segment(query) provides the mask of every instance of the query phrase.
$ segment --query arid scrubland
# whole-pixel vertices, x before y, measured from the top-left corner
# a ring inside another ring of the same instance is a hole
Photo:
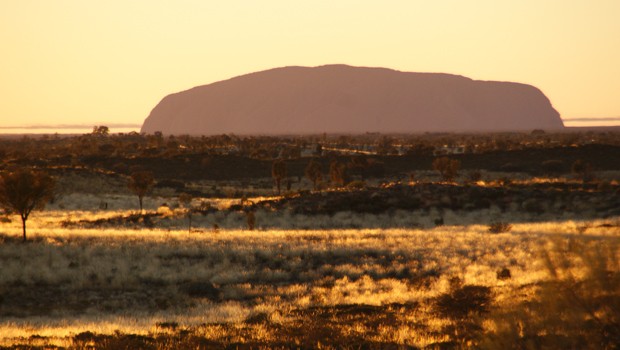
[[[72,349],[357,348],[618,349],[620,338],[620,190],[616,134],[536,135],[457,136],[429,135],[411,140],[381,137],[374,148],[366,146],[379,136],[366,135],[356,138],[322,138],[324,149],[342,154],[319,156],[321,138],[293,139],[220,137],[167,139],[160,135],[86,135],[73,139],[49,138],[0,142],[1,172],[25,167],[49,172],[57,183],[54,198],[28,218],[28,240],[23,244],[20,217],[6,212],[0,215],[0,348],[46,349],[55,347]],[[470,153],[452,156],[450,177],[432,168],[435,151],[448,151],[447,142],[465,142]],[[287,170],[270,171],[275,152],[285,158]],[[143,170],[146,187],[143,192],[128,180]],[[311,158],[316,164],[315,177],[303,178]],[[303,147],[312,149],[313,156],[301,157]],[[592,149],[607,151],[587,157]],[[56,146],[57,158],[46,152]]]
[[[132,341],[134,345],[173,349],[185,340],[197,347],[209,345],[300,346],[374,344],[396,344],[421,347],[438,345],[502,347],[507,344],[564,344],[580,347],[593,339],[609,346],[617,334],[620,231],[617,220],[573,221],[514,224],[509,233],[490,234],[486,225],[450,226],[422,229],[231,230],[227,229],[188,232],[183,229],[104,229],[60,228],[62,216],[94,218],[97,212],[49,212],[38,213],[32,220],[32,239],[28,244],[19,243],[19,226],[3,222],[0,248],[1,344],[50,344],[79,348],[90,344],[100,346]],[[128,339],[127,334],[144,337]],[[575,337],[575,328],[584,334]],[[569,312],[560,305],[570,305]]]

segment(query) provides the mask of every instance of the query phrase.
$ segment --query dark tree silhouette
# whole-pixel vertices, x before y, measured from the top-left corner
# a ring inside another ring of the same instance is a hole
[[[272,169],[272,176],[273,178],[276,183],[278,196],[281,192],[281,180],[287,177],[287,170],[286,163],[282,160],[277,160],[273,162]]]
[[[131,191],[138,196],[139,202],[140,210],[141,214],[143,210],[143,198],[153,187],[155,182],[154,180],[153,173],[149,171],[136,171],[131,174],[128,186]]]
[[[314,152],[314,155],[318,157],[322,156],[323,152],[323,146],[320,144],[316,144]]]
[[[191,233],[192,219],[193,209],[191,204],[193,199],[192,195],[191,195],[187,193],[181,193],[178,197],[179,202],[185,210],[186,211],[186,215],[188,218],[188,233]]]
[[[92,134],[98,136],[108,136],[109,134],[109,128],[106,126],[95,126],[94,125]]]
[[[458,171],[460,168],[460,161],[446,157],[442,157],[434,160],[432,164],[434,170],[438,171],[442,177],[446,181],[451,181],[458,175]]]
[[[23,235],[23,241],[26,242],[26,222],[33,209],[43,209],[46,203],[53,198],[55,182],[51,177],[44,173],[34,171],[26,169],[22,169],[14,172],[4,173],[0,176],[0,205],[9,211],[20,215],[22,221]]]
[[[572,165],[572,172],[576,174],[583,184],[593,180],[594,176],[593,177],[592,167],[590,163],[581,159],[577,159]]]
[[[311,181],[312,181],[314,190],[318,190],[318,184],[322,179],[322,168],[320,163],[313,159],[308,163],[308,164],[305,169],[305,174],[307,178]]]
[[[363,155],[357,155],[359,156],[352,157],[350,162],[348,166],[351,170],[356,172],[360,174],[361,181],[365,181],[366,177],[366,173],[369,167],[369,163],[367,158]]]
[[[255,214],[253,210],[248,210],[246,214],[246,219],[247,225],[249,230],[255,230],[256,220]]]
[[[343,163],[341,163],[334,159],[330,164],[330,169],[329,173],[331,182],[338,186],[344,186],[347,181],[347,166]]]

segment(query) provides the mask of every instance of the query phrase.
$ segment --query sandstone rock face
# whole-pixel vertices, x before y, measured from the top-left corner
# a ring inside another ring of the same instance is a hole
[[[564,128],[560,116],[543,93],[535,87],[517,83],[473,80],[465,77],[447,74],[402,72],[383,68],[369,68],[340,65],[329,65],[317,67],[287,67],[258,72],[194,88],[166,96],[152,111],[143,124],[141,131],[147,133],[159,131],[169,134],[209,135],[226,133],[275,135],[282,134],[355,133],[377,132],[384,133],[526,131],[536,129],[552,130]]]

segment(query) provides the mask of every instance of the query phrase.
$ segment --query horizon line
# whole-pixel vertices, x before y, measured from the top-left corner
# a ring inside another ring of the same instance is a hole
[[[0,129],[79,129],[92,128],[96,126],[106,126],[109,128],[138,128],[142,127],[142,124],[128,123],[96,123],[92,124],[55,124],[57,125],[50,124],[11,126],[0,126]]]
[[[590,117],[592,118],[584,117],[564,118],[560,118],[564,121],[575,122],[588,122],[609,121],[620,121],[620,116],[618,117]]]
[[[106,126],[109,128],[141,128],[143,124],[133,123],[104,123],[74,124],[44,124],[24,125],[0,126],[0,130],[23,129],[30,129],[34,130],[39,129],[89,129],[98,126]],[[563,122],[609,122],[620,121],[620,116],[616,117],[594,117],[590,118],[586,117],[561,118]]]

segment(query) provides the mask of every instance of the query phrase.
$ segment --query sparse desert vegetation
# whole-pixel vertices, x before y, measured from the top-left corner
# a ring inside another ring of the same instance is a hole
[[[43,211],[33,211],[28,220],[28,239],[24,244],[20,217],[4,212],[0,217],[0,348],[208,349],[213,348],[571,348],[616,349],[620,341],[620,201],[617,163],[604,163],[601,159],[615,159],[616,155],[584,157],[583,149],[617,149],[617,135],[495,135],[445,135],[409,136],[409,151],[400,154],[406,136],[322,136],[302,138],[237,138],[225,135],[212,138],[168,137],[161,135],[108,135],[103,128],[82,137],[2,140],[2,174],[33,168],[52,176],[57,188]],[[435,154],[444,143],[455,144],[462,139],[474,146],[495,143],[498,148],[461,154]],[[458,170],[445,177],[432,161],[443,157]],[[537,144],[567,139],[562,149]],[[373,140],[376,148],[361,148],[350,154],[351,148]],[[221,154],[234,145],[240,154]],[[531,158],[521,159],[518,152],[531,152]],[[57,146],[56,158],[45,152]]]
[[[48,216],[36,215],[37,232],[28,244],[20,243],[18,230],[4,224],[0,254],[2,258],[2,344],[40,345],[45,344],[79,348],[88,345],[107,347],[129,341],[140,346],[158,348],[195,347],[248,345],[258,347],[369,345],[378,347],[387,344],[421,347],[476,345],[500,348],[507,344],[563,344],[580,347],[595,341],[603,348],[611,348],[618,338],[619,222],[591,221],[587,233],[578,233],[576,222],[516,224],[509,233],[490,234],[485,226],[443,226],[431,229],[275,230],[221,230],[187,234],[187,230],[61,229]]]

